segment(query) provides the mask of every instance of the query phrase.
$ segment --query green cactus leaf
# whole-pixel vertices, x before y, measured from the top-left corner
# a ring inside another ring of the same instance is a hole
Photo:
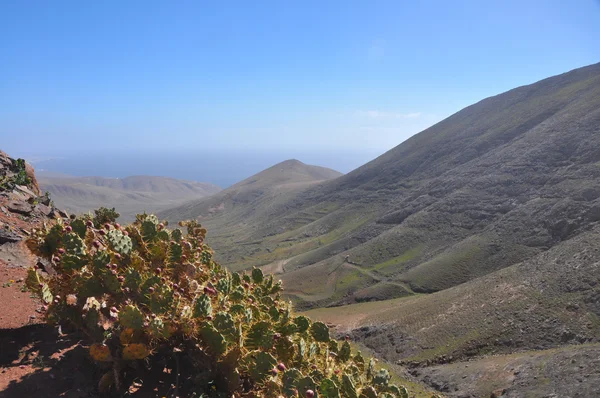
[[[125,279],[124,286],[127,287],[133,291],[137,291],[137,290],[142,284],[142,279],[140,273],[135,269],[131,268],[127,268],[125,271],[124,275]]]
[[[306,392],[307,390],[311,390],[314,392],[314,396],[318,398],[318,394],[315,381],[309,376],[306,376],[298,381],[297,389],[301,397],[302,396],[306,396]]]
[[[169,250],[169,255],[170,261],[176,263],[180,262],[182,254],[183,254],[183,249],[181,245],[179,244],[172,244]]]
[[[365,364],[364,359],[360,351],[358,351],[356,355],[353,357],[353,361],[355,365],[359,368],[361,372],[363,372],[365,368]]]
[[[237,337],[238,328],[237,329],[233,318],[231,314],[224,312],[220,312],[215,315],[213,322],[215,328],[221,332],[228,340],[235,341]]]
[[[320,387],[321,393],[321,395],[325,398],[341,398],[339,389],[333,380],[329,379],[330,378],[326,378],[321,381]]]
[[[346,341],[344,341],[341,348],[338,352],[338,359],[342,362],[347,362],[350,358],[351,353],[351,349],[350,344]]]
[[[168,337],[168,331],[163,322],[162,319],[157,317],[149,322],[148,331],[150,335],[156,338],[164,338]]]
[[[274,306],[271,306],[268,312],[271,318],[274,322],[277,322],[279,320],[280,316],[280,314],[278,308]]]
[[[244,313],[245,319],[246,322],[249,323],[253,320],[253,312],[251,308],[246,308]]]
[[[373,383],[376,385],[384,387],[387,386],[391,378],[391,375],[390,375],[388,370],[384,369],[380,369],[377,373],[374,374],[373,379]]]
[[[174,241],[179,242],[181,242],[183,234],[182,233],[181,229],[177,228],[171,231],[171,237]]]
[[[224,278],[219,279],[216,285],[217,290],[226,295],[230,294],[231,288],[231,280],[227,277],[222,277]]]
[[[369,362],[366,374],[367,377],[370,381],[375,375],[375,361],[372,357]]]
[[[253,268],[252,271],[252,279],[254,283],[259,284],[263,282],[264,276],[262,270],[261,270],[258,268]]]
[[[196,298],[194,305],[193,316],[196,317],[206,317],[212,315],[212,307],[211,300],[209,296],[204,294]]]
[[[318,354],[319,348],[318,344],[314,342],[312,342],[309,347],[308,354],[309,358],[313,358]]]
[[[86,255],[85,242],[75,233],[66,233],[63,238],[63,244],[68,254],[70,255],[82,257]]]
[[[122,230],[114,229],[110,229],[106,235],[107,240],[113,250],[123,255],[129,255],[133,247],[132,241],[130,237],[123,234]]]
[[[226,351],[227,346],[226,341],[224,337],[214,326],[209,323],[205,322],[202,326],[200,330],[200,334],[204,342],[210,351],[214,354],[218,356],[222,354]]]
[[[296,368],[292,368],[285,371],[282,378],[283,387],[283,391],[286,397],[296,397],[296,393],[299,382],[303,377],[302,373]]]
[[[344,374],[342,377],[342,384],[341,388],[342,394],[344,397],[351,398],[358,398],[358,396],[354,382],[351,376]]]
[[[232,286],[236,287],[241,285],[241,278],[239,273],[235,272],[231,274],[231,276]]]
[[[397,387],[399,386],[394,385],[390,385],[389,384],[388,389],[396,398],[409,398],[408,390],[403,386]]]
[[[144,317],[141,311],[136,307],[132,305],[128,305],[121,310],[119,314],[119,321],[122,326],[127,328],[131,328],[135,330],[143,329]]]
[[[321,342],[327,342],[330,340],[329,335],[329,328],[322,322],[316,322],[314,323],[313,323],[310,330],[311,334],[316,341]]]
[[[74,271],[82,269],[87,263],[87,258],[76,255],[69,254],[65,254],[62,259],[62,265],[64,270],[69,271]]]
[[[48,285],[46,284],[45,283],[41,289],[41,299],[47,304],[51,303],[53,299],[53,296]]]
[[[157,227],[158,223],[153,220],[152,220],[147,219],[142,222],[141,227],[141,233],[145,240],[152,240],[156,237],[157,233]]]
[[[163,230],[160,231],[156,233],[156,238],[161,241],[165,242],[170,241],[170,236],[168,232],[169,231]]]
[[[378,398],[376,390],[371,386],[370,386],[363,388],[361,391],[359,398]]]
[[[246,293],[242,287],[238,286],[230,293],[229,297],[231,301],[236,303],[242,301],[245,297]]]
[[[251,349],[270,349],[273,345],[274,340],[273,336],[274,334],[270,323],[265,321],[261,321],[253,325],[248,332],[245,341],[245,345]]]
[[[310,326],[310,322],[308,318],[304,316],[296,316],[298,317],[294,318],[294,322],[298,328],[298,333],[303,333],[309,329],[311,325]]]
[[[298,345],[298,352],[299,360],[303,362],[306,355],[306,343],[304,339],[302,338],[300,338],[297,345]]]
[[[84,239],[86,235],[87,231],[87,228],[85,223],[82,219],[78,218],[79,219],[72,220],[70,224],[73,230],[80,238]]]
[[[237,347],[230,350],[217,364],[217,370],[219,378],[222,379],[222,384],[226,385],[226,389],[229,393],[238,390],[241,385],[241,375],[237,368],[242,354],[241,349]]]
[[[245,308],[243,305],[239,304],[235,304],[230,307],[229,312],[234,315],[243,315],[245,312]]]
[[[281,337],[275,344],[275,348],[277,355],[278,359],[285,363],[290,363],[293,358],[295,354],[296,348],[295,350],[295,345],[292,340],[286,337]]]
[[[338,343],[336,340],[332,339],[331,339],[328,344],[329,351],[334,353],[337,354],[339,350]]]
[[[261,382],[265,380],[270,374],[271,370],[276,366],[277,360],[270,354],[265,352],[259,351],[255,351],[249,354],[254,358],[254,366],[249,369],[250,374],[253,380],[257,382]]]

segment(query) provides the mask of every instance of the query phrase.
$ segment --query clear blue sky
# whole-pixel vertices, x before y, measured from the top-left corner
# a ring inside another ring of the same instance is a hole
[[[411,135],[478,100],[559,73],[600,61],[600,3],[594,0],[500,1],[212,1],[18,1],[0,2],[0,148],[10,152],[49,152],[61,149],[194,149],[358,151],[390,149]]]

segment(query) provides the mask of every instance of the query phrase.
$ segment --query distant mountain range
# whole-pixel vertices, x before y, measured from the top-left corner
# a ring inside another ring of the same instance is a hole
[[[149,212],[154,212],[183,203],[187,201],[219,192],[221,188],[212,184],[181,180],[166,177],[144,176],[134,176],[123,178],[86,177],[75,177],[62,174],[38,172],[38,179],[41,189],[50,192],[52,199],[59,208],[63,208],[73,213],[87,212],[102,206],[109,207],[115,207],[122,215],[121,220],[131,221],[136,213]]]

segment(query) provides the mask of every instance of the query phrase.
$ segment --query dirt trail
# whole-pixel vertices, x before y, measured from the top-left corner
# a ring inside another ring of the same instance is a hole
[[[379,283],[391,284],[392,285],[397,286],[407,291],[412,293],[412,289],[408,285],[404,283],[395,281],[390,278],[381,275],[367,269],[363,268],[360,264],[352,262],[346,259],[342,264],[342,265],[347,267],[352,268],[366,275],[375,280]]]

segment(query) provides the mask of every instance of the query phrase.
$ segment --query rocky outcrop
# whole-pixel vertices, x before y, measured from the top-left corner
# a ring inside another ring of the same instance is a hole
[[[32,226],[47,219],[68,218],[68,214],[54,207],[48,195],[42,195],[36,179],[33,167],[21,159],[14,159],[4,152],[0,150],[0,245],[16,243],[22,240]]]
[[[12,188],[19,185],[22,189],[30,191],[33,195],[38,196],[42,194],[36,178],[33,166],[22,159],[14,159],[4,152],[0,150],[0,184],[8,188]]]

